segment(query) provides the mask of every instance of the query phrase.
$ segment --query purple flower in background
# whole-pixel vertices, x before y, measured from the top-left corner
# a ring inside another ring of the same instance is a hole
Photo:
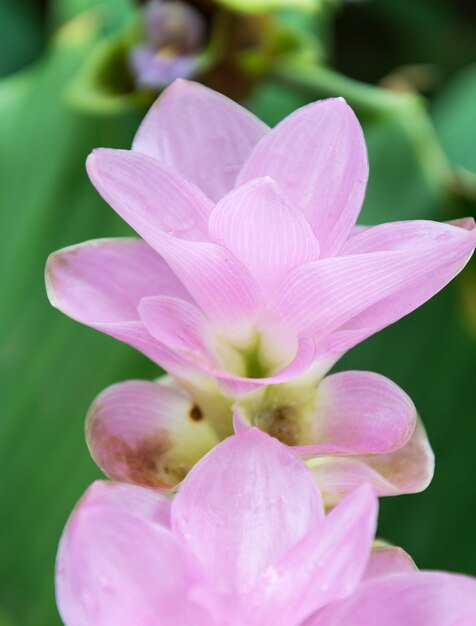
[[[62,538],[57,561],[56,591],[59,610],[66,626],[310,626],[471,626],[476,621],[476,581],[467,577],[435,572],[419,572],[401,549],[388,547],[372,549],[378,505],[371,488],[361,486],[325,517],[321,496],[308,469],[290,449],[256,429],[225,440],[195,466],[173,500],[142,487],[101,482],[93,484],[72,514]]]
[[[206,25],[204,17],[193,7],[185,2],[169,0],[151,0],[145,5],[143,15],[144,43],[136,46],[130,51],[129,62],[132,73],[138,86],[156,89],[161,89],[171,83],[177,78],[190,78],[194,75],[198,67],[198,57],[203,48],[206,38]]]
[[[203,453],[232,432],[232,405],[238,401],[237,423],[255,425],[314,459],[313,468],[328,503],[334,503],[360,483],[370,481],[380,495],[419,491],[427,485],[433,473],[433,455],[411,399],[389,379],[371,372],[344,372],[325,377],[326,372],[351,347],[420,306],[453,278],[471,257],[476,240],[473,220],[445,224],[424,220],[389,223],[367,228],[355,226],[366,188],[368,168],[364,136],[354,113],[343,99],[320,100],[296,111],[272,130],[231,100],[198,84],[178,81],[163,93],[146,117],[135,138],[132,150],[97,149],[88,159],[88,172],[99,193],[144,238],[90,241],[52,254],[47,265],[47,286],[51,302],[71,317],[131,344],[175,377],[160,384],[132,381],[111,387],[97,398],[88,417],[88,443],[97,462],[111,478],[168,488],[177,484]]]

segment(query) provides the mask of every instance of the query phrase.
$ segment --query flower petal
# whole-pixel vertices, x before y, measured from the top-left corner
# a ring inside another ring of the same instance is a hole
[[[388,575],[394,574],[416,572],[418,569],[413,560],[402,548],[389,545],[378,545],[372,549],[371,555],[364,574],[364,579],[376,578]]]
[[[133,346],[164,367],[172,371],[185,371],[183,361],[152,338],[139,319],[137,306],[142,297],[159,293],[179,296],[183,298],[190,297],[168,266],[150,246],[140,239],[124,238],[95,240],[62,249],[50,255],[46,267],[46,287],[51,304],[73,319],[110,335]]]
[[[351,595],[359,583],[369,558],[377,521],[377,500],[370,487],[364,486],[348,497],[323,520],[319,522],[298,544],[291,548],[281,561],[272,565],[266,572],[260,581],[256,591],[257,600],[264,610],[261,623],[283,626],[299,623],[321,607],[329,603]]]
[[[449,236],[458,236],[463,244],[464,239],[470,244],[462,254],[449,263],[440,265],[436,271],[430,272],[414,281],[410,279],[407,284],[397,292],[379,301],[351,319],[340,328],[333,332],[319,347],[320,354],[334,354],[338,356],[372,334],[403,317],[423,304],[455,277],[468,261],[473,251],[476,231],[473,219],[469,218],[444,224],[433,222],[420,221],[389,223],[369,228],[347,241],[341,253],[350,254],[407,248],[409,250],[433,233],[436,243],[439,236],[443,241]],[[456,227],[469,231],[468,233],[454,231]]]
[[[364,197],[368,172],[367,154],[362,130],[352,110],[342,98],[319,101],[298,109],[284,120],[258,143],[238,176],[237,184],[242,184],[257,177],[268,176],[274,179],[287,195],[303,212],[312,226],[321,247],[321,256],[331,256],[337,253],[354,226]]]
[[[421,492],[430,484],[434,471],[434,456],[421,421],[418,421],[414,432],[410,440],[401,448],[391,453],[341,458],[331,457],[311,460],[309,464],[324,498],[327,507],[333,506],[349,493],[362,484],[371,484],[378,496],[388,496]]]
[[[151,334],[159,341],[174,351],[176,351],[196,367],[206,369],[219,368],[218,363],[209,347],[214,338],[214,330],[210,323],[201,311],[191,303],[177,298],[163,296],[147,297],[141,301],[139,307],[139,313],[144,324]]]
[[[364,316],[372,307],[381,306],[373,316],[373,323],[379,329],[396,320],[413,309],[408,300],[403,297],[403,306],[399,305],[403,293],[409,286],[425,284],[425,300],[437,292],[465,265],[473,252],[476,241],[476,230],[470,232],[464,229],[448,225],[439,225],[445,229],[440,228],[426,231],[426,236],[414,241],[412,245],[386,251],[373,251],[317,261],[303,265],[291,271],[281,289],[276,302],[271,304],[269,314],[285,327],[290,327],[315,337],[319,341],[357,316]],[[350,240],[351,242],[365,236],[368,230]],[[439,277],[444,274],[444,281]]]
[[[326,377],[319,384],[315,409],[315,434],[316,444],[297,448],[303,455],[324,454],[377,454],[388,453],[399,449],[409,440],[415,429],[417,417],[415,406],[407,394],[388,378],[372,372],[356,371],[345,371]]]
[[[312,476],[303,463],[285,446],[255,428],[242,434],[233,436],[223,442],[198,463],[183,484],[172,505],[172,529],[182,539],[207,571],[212,585],[222,592],[246,593],[251,590],[266,567],[278,559],[308,531],[323,515],[322,504]]]
[[[280,279],[294,266],[319,258],[319,245],[307,220],[299,210],[288,203],[273,180],[269,178],[261,178],[252,181],[230,192],[216,205],[209,218],[209,233],[214,240],[228,249],[246,266],[257,281],[264,293],[269,293]]]
[[[246,393],[267,384],[275,384],[295,378],[307,370],[314,360],[315,348],[313,340],[304,336],[298,339],[294,354],[291,353],[290,361],[275,373],[268,376],[255,378],[246,376],[245,365],[239,353],[224,339],[219,336],[199,309],[190,303],[176,298],[160,296],[145,298],[140,302],[139,311],[143,322],[150,333],[159,342],[188,362],[191,366],[215,377],[232,393]]]
[[[199,407],[186,397],[161,384],[143,381],[129,381],[108,387],[93,402],[86,419],[86,438],[91,454],[98,465],[111,479],[160,488],[166,490],[176,486],[199,459],[218,443],[217,435],[202,413]]]
[[[252,316],[259,304],[259,291],[255,282],[245,267],[224,248],[207,242],[207,218],[212,205],[199,190],[173,170],[165,168],[151,158],[133,152],[112,150],[99,150],[88,157],[88,169],[91,179],[103,197],[166,261],[214,324],[227,332],[239,335],[248,329],[242,330],[240,323]]]
[[[121,482],[115,482],[103,480],[96,480],[89,488],[81,500],[81,507],[87,502],[87,507],[108,507],[120,512],[130,513],[166,528],[170,528],[171,499],[155,490],[136,485],[132,485]]]
[[[87,157],[86,166],[91,181],[101,195],[125,221],[156,249],[156,240],[162,232],[187,240],[207,240],[207,218],[213,207],[213,203],[195,186],[174,170],[166,167],[152,158],[129,150],[98,148]]]
[[[367,582],[351,597],[334,605],[330,605],[313,617],[305,626],[380,626],[383,622],[388,626],[470,626],[476,622],[476,580],[468,577],[437,572],[417,572],[372,579]]]
[[[193,586],[202,583],[200,572],[168,529],[153,522],[146,516],[124,510],[123,504],[114,507],[110,501],[106,505],[92,501],[87,496],[75,509],[64,531],[57,558],[56,593],[59,611],[66,626],[82,626],[89,623],[98,626],[128,626],[139,623],[144,626],[154,626],[159,618],[161,625],[210,626],[210,619],[199,605],[190,600],[190,591]]]
[[[147,114],[136,135],[133,144],[133,150],[150,156],[175,169],[205,192],[215,202],[233,187],[237,173],[254,146],[269,130],[267,126],[248,111],[223,95],[196,83],[177,79],[160,97]]]

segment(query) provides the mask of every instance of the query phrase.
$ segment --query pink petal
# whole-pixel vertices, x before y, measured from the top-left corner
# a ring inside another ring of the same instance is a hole
[[[184,364],[178,357],[152,338],[139,319],[137,306],[142,297],[161,293],[189,298],[187,292],[164,261],[143,241],[132,238],[96,240],[62,249],[49,256],[46,268],[46,283],[48,296],[52,305],[74,319],[130,344],[164,367],[172,371],[184,371]]]
[[[291,548],[281,561],[271,566],[260,581],[256,595],[260,604],[264,609],[261,623],[283,626],[290,624],[298,624],[322,606],[352,594],[360,581],[369,558],[377,521],[377,500],[370,487],[364,486],[346,499],[323,520],[318,523],[297,545]]]
[[[402,548],[388,545],[375,546],[372,550],[371,556],[364,574],[364,579],[376,578],[393,574],[409,573],[418,571],[418,570],[413,560]]]
[[[360,125],[353,112],[342,98],[319,101],[297,110],[284,120],[264,138],[257,145],[238,176],[237,184],[242,184],[257,177],[268,176],[274,179],[293,202],[300,207],[312,226],[321,247],[321,256],[331,256],[337,253],[354,226],[362,204],[368,176],[368,167],[365,143]]]
[[[369,580],[351,598],[327,607],[306,624],[306,626],[379,626],[383,623],[388,626],[470,626],[476,622],[476,580],[462,576],[436,572],[421,572],[395,575]]]
[[[156,249],[156,239],[160,243],[160,233],[167,233],[186,240],[203,241],[207,239],[207,220],[213,204],[199,189],[174,170],[166,167],[152,158],[132,151],[101,148],[93,151],[88,157],[86,166],[91,181],[101,195],[125,221]]]
[[[315,409],[315,445],[300,446],[299,450],[302,454],[312,456],[316,454],[377,454],[388,453],[399,449],[409,440],[415,428],[417,417],[415,406],[406,393],[394,383],[385,377],[372,372],[354,371],[346,371],[326,377],[319,384]]]
[[[286,201],[275,182],[270,177],[253,180],[229,193],[216,206],[209,217],[209,234],[216,242],[230,250],[250,271],[260,286],[264,293],[269,293],[280,279],[294,266],[319,258],[319,245],[309,224],[301,212]]]
[[[315,348],[314,343],[310,338],[302,337],[298,340],[295,352],[290,358],[290,362],[271,375],[259,378],[246,376],[244,363],[236,350],[231,347],[224,338],[220,338],[203,314],[191,303],[175,298],[158,296],[143,299],[139,307],[140,314],[144,324],[153,337],[158,341],[187,361],[189,365],[215,377],[225,386],[230,393],[246,393],[267,384],[276,384],[295,378],[306,371],[314,360]],[[243,371],[237,373],[232,366]]]
[[[66,626],[130,626],[135,623],[144,626],[156,626],[159,621],[162,626],[210,626],[211,621],[202,608],[190,599],[190,592],[196,584],[204,584],[199,571],[169,530],[157,524],[139,511],[126,511],[123,503],[115,507],[110,500],[106,504],[89,499],[87,495],[73,513],[63,534],[57,559],[56,592],[59,611]]]
[[[284,326],[312,335],[319,341],[360,314],[359,322],[364,319],[368,310],[373,324],[380,328],[394,321],[412,310],[408,298],[401,295],[412,285],[425,285],[426,299],[441,289],[443,285],[465,265],[473,251],[476,241],[476,230],[471,231],[446,225],[426,231],[426,236],[414,241],[411,245],[385,251],[374,251],[312,262],[291,271],[280,291],[279,298],[269,308],[270,314]],[[350,242],[366,236],[369,231],[351,238]],[[446,280],[441,280],[443,274]]]
[[[311,468],[324,499],[326,506],[333,506],[360,485],[370,483],[378,496],[398,495],[404,493],[416,493],[424,490],[430,484],[434,471],[434,456],[422,424],[418,421],[414,432],[410,440],[400,449],[388,454],[349,457],[341,458],[330,457],[311,461]]]
[[[429,235],[434,236],[436,244],[439,237],[443,241],[452,237],[457,237],[463,245],[466,240],[466,251],[449,263],[440,265],[436,270],[420,277],[415,281],[409,280],[408,284],[392,295],[383,299],[351,319],[324,341],[319,348],[320,353],[332,353],[339,355],[372,334],[394,322],[419,307],[439,291],[458,274],[470,258],[474,247],[475,237],[474,220],[469,218],[445,224],[433,222],[417,221],[390,223],[370,228],[349,240],[344,246],[342,253],[350,254],[401,249],[405,248],[409,250],[420,245]],[[455,231],[456,226],[468,232]]]
[[[218,590],[230,593],[244,593],[251,590],[266,567],[284,555],[289,548],[302,538],[323,514],[320,496],[310,473],[302,462],[285,446],[255,428],[240,435],[233,436],[223,442],[196,465],[181,488],[172,505],[172,526],[174,533],[182,539],[207,571],[212,585]]]
[[[166,296],[147,297],[140,302],[139,311],[142,320],[149,332],[161,343],[180,354],[196,367],[209,370],[213,368],[218,371],[218,363],[209,347],[215,338],[213,328],[210,323],[200,310],[191,303],[180,299]]]
[[[95,507],[108,507],[120,512],[131,513],[141,518],[148,520],[166,528],[170,528],[171,499],[155,490],[136,485],[102,480],[96,480],[88,489],[81,500],[81,507],[87,502],[88,508]]]
[[[138,131],[133,142],[133,150],[150,156],[175,169],[205,192],[211,199],[216,201],[233,187],[237,173],[255,145],[269,130],[267,126],[245,109],[223,95],[196,83],[178,79],[166,90],[149,111]]]
[[[218,442],[217,435],[196,404],[186,397],[161,384],[143,381],[127,381],[108,388],[97,397],[89,410],[86,422],[86,439],[93,458],[106,475],[115,480],[157,487],[165,490],[175,487],[185,476],[192,466]]]
[[[206,223],[212,204],[199,190],[173,170],[165,168],[151,158],[132,152],[112,150],[98,150],[88,158],[88,169],[91,179],[103,197],[166,261],[214,324],[228,332],[238,334],[243,333],[240,323],[254,314],[259,304],[259,289],[246,268],[225,249],[205,241],[208,236]]]

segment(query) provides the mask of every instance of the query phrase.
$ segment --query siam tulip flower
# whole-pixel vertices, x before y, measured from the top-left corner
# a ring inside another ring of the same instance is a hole
[[[410,558],[398,548],[372,546],[376,523],[377,501],[370,486],[359,487],[325,517],[321,496],[308,469],[288,447],[254,428],[221,443],[193,468],[173,500],[146,488],[98,481],[90,488],[73,513],[62,536],[57,562],[56,589],[59,610],[66,626],[264,626],[382,626],[469,626],[476,621],[476,580],[440,572],[418,572]]]
[[[90,178],[105,200],[144,238],[90,241],[52,254],[47,265],[47,288],[52,304],[75,319],[133,345],[171,374],[174,378],[159,384],[132,381],[107,389],[95,402],[88,417],[87,436],[94,457],[110,478],[167,488],[173,487],[207,449],[232,432],[232,405],[237,402],[237,424],[259,427],[311,458],[326,498],[335,501],[361,481],[371,481],[380,495],[422,490],[431,479],[434,458],[409,396],[387,379],[372,372],[344,372],[324,377],[330,368],[351,347],[417,308],[449,282],[464,266],[474,250],[476,233],[472,219],[449,224],[421,220],[391,223],[365,228],[355,226],[365,192],[368,168],[363,132],[351,108],[340,98],[315,102],[294,112],[272,130],[234,102],[198,84],[177,80],[149,111],[134,140],[132,150],[95,149],[86,162]]]
[[[205,19],[193,6],[179,0],[175,2],[160,0],[151,0],[145,5],[143,14],[145,42],[136,46],[130,51],[129,60],[130,67],[136,83],[140,87],[147,87],[159,90],[168,85],[179,77],[192,77],[199,68],[199,54],[206,42],[206,26]]]

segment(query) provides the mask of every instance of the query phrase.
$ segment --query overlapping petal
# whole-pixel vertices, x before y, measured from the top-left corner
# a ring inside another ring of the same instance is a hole
[[[91,454],[98,465],[111,479],[160,488],[166,490],[176,486],[199,459],[218,443],[218,437],[196,404],[187,397],[162,384],[143,381],[129,381],[108,387],[96,398],[89,411],[86,421],[86,438]]]
[[[289,354],[289,363],[267,376],[254,377],[247,370],[245,361],[238,351],[226,341],[221,340],[210,323],[196,306],[178,298],[158,296],[145,298],[140,303],[139,310],[143,323],[151,334],[159,342],[178,354],[192,366],[215,377],[232,393],[246,393],[267,384],[276,384],[293,378],[306,371],[314,360],[315,350],[314,343],[310,338],[301,337],[294,348],[294,353]]]
[[[213,240],[229,249],[248,269],[257,281],[264,293],[268,294],[290,269],[319,257],[319,245],[309,223],[299,209],[293,206],[285,199],[276,183],[270,178],[259,178],[237,188],[222,199],[214,208],[209,219],[209,233]]]
[[[143,241],[133,238],[93,240],[92,241],[62,249],[50,255],[46,268],[46,287],[51,304],[74,319],[130,344],[170,371],[184,373],[189,368],[179,356],[157,343],[145,328],[140,320],[136,307],[143,297],[160,293],[186,298],[190,297],[187,292],[164,261]]]
[[[303,212],[311,224],[320,243],[322,256],[331,256],[337,253],[354,226],[362,204],[368,176],[367,154],[362,130],[354,113],[342,98],[317,101],[299,109],[287,117],[259,142],[244,165],[238,177],[238,185],[258,177],[269,176],[274,179],[287,195]]]
[[[239,334],[240,330],[236,328],[236,321],[253,315],[259,303],[258,287],[245,267],[225,248],[208,242],[207,221],[212,204],[199,189],[175,172],[149,157],[128,151],[110,150],[96,150],[88,159],[88,172],[93,183],[104,198],[166,261],[200,306],[217,326]]]
[[[342,454],[376,454],[389,453],[399,449],[409,440],[414,431],[417,417],[415,406],[406,393],[394,383],[385,377],[372,372],[348,371],[334,374],[325,378],[320,382],[316,393],[317,401],[315,408],[315,434],[316,444],[298,447],[299,451],[305,456]]]
[[[413,560],[402,548],[389,545],[379,545],[373,547],[367,567],[364,573],[364,579],[376,578],[393,574],[417,572],[418,570]]]
[[[272,565],[263,575],[256,593],[259,605],[264,607],[260,622],[283,626],[291,623],[296,625],[323,606],[352,594],[360,581],[368,561],[377,521],[377,501],[370,487],[362,487],[350,496],[321,521],[278,562]]]
[[[167,499],[154,491],[135,486],[97,483],[89,490],[72,515],[63,534],[57,561],[57,595],[60,612],[67,626],[118,626],[135,623],[147,626],[180,624],[184,626],[259,626],[272,623],[277,626],[380,626],[382,619],[391,626],[471,626],[476,616],[476,581],[467,577],[415,571],[413,562],[402,550],[388,546],[372,547],[378,503],[371,486],[362,486],[324,517],[320,495],[307,468],[287,447],[254,428],[225,440],[200,461],[181,486],[170,507]]]
[[[210,626],[211,620],[202,607],[189,598],[192,586],[202,583],[202,575],[185,550],[167,529],[148,516],[134,512],[138,497],[129,498],[122,492],[130,508],[130,512],[116,499],[113,505],[110,498],[95,498],[90,502],[88,496],[80,502],[69,521],[62,538],[57,560],[56,588],[58,607],[64,622],[70,626],[83,626],[88,623],[97,626],[129,626],[134,623],[143,626],[156,626],[158,615],[163,626],[191,625]],[[137,488],[129,486],[130,494]],[[116,489],[113,484],[105,489]]]
[[[305,626],[381,626],[383,620],[387,626],[416,626],[470,626],[476,622],[476,581],[467,577],[436,572],[424,572],[417,574],[401,574],[372,579],[362,585],[354,595],[338,604],[328,606],[307,622]]]
[[[311,475],[301,461],[283,445],[255,428],[241,435],[228,438],[201,461],[190,473],[174,500],[172,507],[172,528],[198,560],[209,571],[209,580],[213,587],[227,593],[245,593],[250,591],[266,568],[285,554],[288,549],[302,538],[323,515],[322,502]]]
[[[150,156],[175,169],[205,192],[215,202],[233,187],[239,170],[254,146],[269,130],[267,126],[245,109],[226,97],[197,83],[177,79],[161,96],[152,107],[139,128],[133,143],[133,150]]]
[[[396,451],[386,454],[361,455],[342,457],[330,457],[310,460],[310,465],[323,496],[326,506],[333,506],[348,494],[363,484],[371,484],[378,496],[398,495],[404,493],[415,493],[420,492],[427,488],[431,481],[434,471],[434,455],[421,421],[418,421],[412,437],[406,444]]]
[[[449,234],[453,236],[456,232],[450,229],[457,227],[468,231],[466,238],[463,232],[458,234],[462,242],[466,239],[469,247],[462,246],[462,254],[452,261],[438,267],[436,271],[430,272],[426,278],[413,281],[409,279],[407,285],[394,294],[381,300],[353,318],[323,341],[318,352],[322,354],[330,353],[338,356],[364,339],[408,314],[423,304],[450,282],[463,268],[473,253],[475,233],[475,224],[472,218],[442,224],[425,221],[418,221],[389,223],[369,228],[346,242],[341,253],[349,254],[401,249],[420,245],[428,236],[429,231],[435,233],[436,238],[441,237],[443,246]]]
[[[432,286],[427,288],[427,298],[437,292],[442,286],[440,279],[432,280],[434,276],[450,267],[453,273],[464,266],[470,257],[476,242],[476,230],[470,231],[449,225],[439,224],[433,229],[429,228],[425,236],[409,247],[404,246],[387,250],[379,250],[326,259],[300,266],[289,274],[275,303],[271,304],[269,314],[285,326],[292,326],[298,331],[313,335],[318,342],[357,316],[363,314],[381,302],[385,310],[376,316],[382,318],[380,328],[409,312],[411,306],[405,298],[403,309],[398,303],[402,293],[408,286],[429,282]],[[369,229],[351,239],[353,241],[366,236]],[[386,310],[386,304],[394,308],[390,315]]]

